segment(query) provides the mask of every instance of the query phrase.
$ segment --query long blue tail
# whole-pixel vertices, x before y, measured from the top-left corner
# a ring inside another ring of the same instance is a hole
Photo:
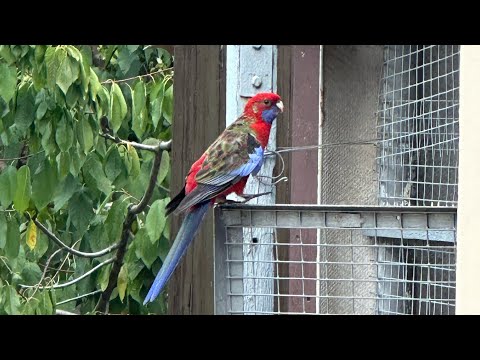
[[[184,220],[173,244],[169,251],[169,252],[146,297],[144,301],[144,305],[148,302],[152,302],[161,292],[181,259],[195,236],[198,229],[209,207],[210,202],[206,202],[206,203],[198,205],[195,209],[189,210]]]

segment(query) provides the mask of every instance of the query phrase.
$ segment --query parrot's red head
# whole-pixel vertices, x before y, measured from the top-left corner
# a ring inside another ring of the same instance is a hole
[[[284,107],[281,98],[278,94],[274,93],[259,93],[254,96],[250,98],[245,107],[245,113],[248,115],[252,115],[256,118],[260,120],[260,119],[270,124],[272,123],[279,113],[283,112]]]

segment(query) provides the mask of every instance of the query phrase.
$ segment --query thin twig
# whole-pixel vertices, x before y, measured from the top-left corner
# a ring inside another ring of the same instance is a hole
[[[83,298],[94,295],[101,292],[102,290],[99,289],[89,293],[81,295],[65,300],[62,301],[57,303],[56,305],[58,306],[69,302]]]
[[[29,296],[29,299],[33,298],[33,297],[40,287],[44,279],[45,279],[48,268],[48,266],[52,260],[62,249],[57,249],[48,259],[46,263],[46,265],[43,271],[42,275],[40,279],[36,285],[34,285],[34,289],[33,293]]]
[[[31,218],[28,213],[24,213],[28,220],[32,220],[37,226],[47,237],[58,245],[61,249],[66,251],[74,255],[87,258],[94,258],[103,256],[109,253],[118,248],[118,243],[112,245],[98,252],[88,253],[76,250],[68,246],[64,243],[49,230],[41,223],[35,218]]]
[[[99,264],[87,272],[83,274],[79,277],[68,282],[51,286],[39,286],[40,289],[57,289],[66,287],[74,284],[82,280],[89,275],[100,268],[113,262],[115,258],[111,258]],[[29,285],[19,284],[20,287],[25,288],[33,288],[37,286],[38,285]]]
[[[159,145],[149,145],[141,144],[136,142],[123,140],[106,133],[100,133],[99,135],[116,143],[121,144],[129,145],[135,148],[140,150],[144,150],[153,152],[157,151],[158,147],[161,150],[170,150],[171,148],[172,140],[159,142]]]
[[[70,312],[62,310],[56,309],[55,314],[58,315],[79,315],[77,314]]]
[[[117,83],[124,82],[132,80],[139,78],[148,77],[152,77],[153,79],[153,75],[175,69],[173,67],[169,67],[169,68],[158,70],[151,73],[146,74],[142,75],[136,76],[129,78],[118,80],[108,79],[106,80],[101,82],[101,84],[112,83]]]
[[[41,150],[33,154],[30,154],[18,157],[12,158],[0,158],[0,161],[16,161],[24,159],[31,157],[32,157],[45,151],[46,150]]]

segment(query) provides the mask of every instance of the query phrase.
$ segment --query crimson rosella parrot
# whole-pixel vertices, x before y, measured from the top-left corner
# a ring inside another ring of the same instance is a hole
[[[145,299],[144,304],[152,301],[159,295],[192,241],[208,209],[213,203],[225,201],[227,195],[233,193],[241,196],[250,175],[256,175],[262,166],[264,150],[268,142],[272,123],[283,109],[283,104],[279,95],[272,93],[260,93],[249,99],[242,115],[223,132],[191,167],[182,190],[166,206],[166,216],[171,213],[178,214],[185,211],[186,215],[174,242]]]

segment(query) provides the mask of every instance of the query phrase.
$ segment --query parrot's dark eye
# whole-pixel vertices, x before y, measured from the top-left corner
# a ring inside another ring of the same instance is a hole
[[[270,100],[264,100],[264,104],[266,105],[270,105],[271,101],[270,103]]]

